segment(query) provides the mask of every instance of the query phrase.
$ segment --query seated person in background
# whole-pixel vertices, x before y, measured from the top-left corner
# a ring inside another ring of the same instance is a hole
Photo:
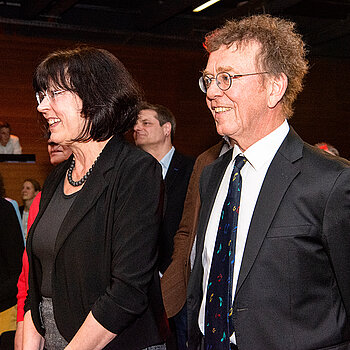
[[[320,149],[322,149],[328,153],[333,154],[331,155],[339,156],[339,151],[333,146],[328,143],[324,142],[321,142],[314,145]]]
[[[19,207],[22,219],[22,228],[25,233],[27,232],[27,223],[28,219],[29,209],[35,197],[39,192],[41,189],[39,182],[34,179],[33,179],[27,178],[29,179],[24,180],[22,188],[21,193],[23,204],[23,205]]]
[[[0,154],[22,154],[22,149],[19,142],[19,138],[17,136],[13,135],[10,134],[11,130],[10,125],[6,122],[0,122]]]
[[[28,285],[28,274],[29,270],[28,257],[25,249],[24,251],[22,261],[22,271],[19,277],[17,285],[18,292],[17,297],[17,326],[15,338],[15,350],[23,350],[23,329],[24,307],[25,300],[27,295]],[[69,147],[60,145],[48,139],[48,152],[51,165],[57,165],[61,163],[65,160],[69,158],[72,152]],[[40,191],[34,199],[30,208],[28,217],[27,230],[28,231],[34,221],[39,210],[39,206],[41,195]]]
[[[21,270],[21,256],[23,252],[24,246],[21,229],[14,209],[11,203],[0,196],[0,349],[4,350],[13,349],[16,326],[16,315],[17,311],[16,304],[16,283]]]

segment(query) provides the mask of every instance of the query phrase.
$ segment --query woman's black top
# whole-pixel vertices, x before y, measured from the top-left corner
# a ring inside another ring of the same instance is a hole
[[[64,179],[57,188],[48,206],[43,215],[38,222],[33,239],[33,254],[40,260],[42,272],[41,291],[42,296],[49,298],[52,298],[52,290],[51,281],[52,265],[54,261],[54,248],[58,232],[61,225],[78,192],[65,196],[63,187],[64,185]]]

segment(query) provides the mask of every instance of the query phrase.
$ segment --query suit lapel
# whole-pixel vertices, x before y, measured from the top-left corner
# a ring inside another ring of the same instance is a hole
[[[165,183],[167,188],[167,193],[169,190],[173,185],[180,169],[181,167],[181,162],[182,164],[181,158],[177,152],[176,149],[171,160],[165,179]]]
[[[291,129],[286,138],[277,152],[268,170],[259,195],[256,204],[249,229],[245,248],[236,290],[237,295],[252,266],[256,258],[277,210],[282,200],[285,193],[293,180],[300,173],[300,162],[296,161],[302,157],[303,142],[291,127]]]
[[[201,189],[201,205],[199,223],[197,234],[198,243],[197,244],[197,255],[199,252],[200,256],[203,250],[205,234],[208,223],[218,190],[227,167],[232,159],[232,154],[233,150],[231,149],[230,151],[226,152],[223,156],[216,159],[213,163],[206,167],[202,174],[203,178],[201,181],[202,184]]]

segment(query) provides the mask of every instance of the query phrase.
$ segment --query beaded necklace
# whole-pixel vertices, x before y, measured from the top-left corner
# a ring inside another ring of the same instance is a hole
[[[75,158],[73,157],[72,161],[68,169],[67,173],[67,177],[68,181],[71,185],[75,187],[80,186],[85,183],[87,179],[91,173],[96,163],[100,156],[100,154],[96,159],[95,161],[87,172],[80,180],[76,181],[75,182],[72,178],[72,173],[75,167]]]

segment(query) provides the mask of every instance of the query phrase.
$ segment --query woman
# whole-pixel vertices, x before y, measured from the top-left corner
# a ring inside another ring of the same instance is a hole
[[[28,274],[29,270],[28,261],[26,250],[25,249],[22,258],[22,270],[17,283],[17,324],[15,338],[15,350],[23,350],[23,329],[24,309],[24,305],[27,294],[28,286]],[[72,152],[69,147],[60,145],[53,142],[49,139],[47,145],[50,162],[53,165],[57,165],[69,158]],[[40,191],[34,199],[30,207],[27,225],[28,231],[34,221],[39,210],[39,206],[41,195]]]
[[[34,199],[41,189],[39,182],[34,179],[26,179],[23,183],[21,192],[22,202],[23,200],[23,205],[19,207],[20,212],[22,220],[22,230],[26,235],[27,231],[27,226],[29,211],[31,205]]]
[[[29,232],[27,245],[29,264],[29,289],[26,303],[28,309],[24,318],[24,345],[25,349],[99,349],[141,349],[164,343],[165,320],[156,269],[158,233],[162,206],[161,189],[161,170],[159,165],[152,157],[123,141],[122,135],[133,126],[137,118],[137,109],[140,99],[139,91],[134,81],[120,61],[107,51],[88,47],[56,52],[50,55],[37,67],[34,77],[34,87],[38,101],[38,110],[47,121],[52,141],[70,147],[73,154],[67,161],[57,166],[45,182],[42,193],[39,213]]]

